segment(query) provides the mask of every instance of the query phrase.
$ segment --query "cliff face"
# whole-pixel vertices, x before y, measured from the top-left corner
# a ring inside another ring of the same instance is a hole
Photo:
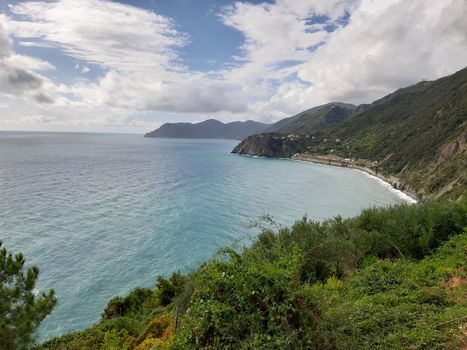
[[[232,153],[253,155],[271,157],[276,157],[289,158],[291,157],[300,150],[300,142],[297,140],[302,138],[302,136],[290,136],[278,134],[260,134],[258,135],[252,135],[244,140],[233,149]]]
[[[327,104],[315,107],[279,121],[267,128],[263,134],[252,135],[241,142],[232,152],[233,153],[254,155],[270,157],[281,157],[288,158],[301,151],[306,147],[314,143],[312,138],[308,135],[319,132],[343,122],[352,116],[358,108],[354,105],[336,102],[332,102]]]

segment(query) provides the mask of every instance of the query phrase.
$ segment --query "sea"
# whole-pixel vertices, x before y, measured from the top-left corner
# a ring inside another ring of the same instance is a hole
[[[154,288],[157,275],[167,275],[175,271],[188,272],[212,256],[223,246],[239,247],[250,244],[261,228],[271,224],[266,218],[272,219],[274,227],[287,226],[304,217],[320,221],[339,215],[349,217],[356,215],[364,208],[390,205],[408,200],[404,195],[377,179],[355,170],[282,159],[273,159],[234,155],[229,153],[238,141],[144,138],[140,135],[24,132],[0,132],[0,239],[8,250],[25,254],[27,266],[36,265],[41,269],[36,291],[55,289],[58,300],[57,306],[41,325],[38,334],[40,340],[88,327],[98,321],[108,301],[116,295],[123,296],[137,286]]]

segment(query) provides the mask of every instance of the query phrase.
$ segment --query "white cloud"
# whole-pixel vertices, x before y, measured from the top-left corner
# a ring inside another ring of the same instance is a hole
[[[57,1],[26,1],[9,7],[13,16],[0,15],[0,90],[7,98],[0,101],[10,106],[8,113],[0,115],[0,120],[45,124],[25,116],[46,116],[52,118],[47,125],[80,128],[122,128],[142,130],[158,124],[165,118],[194,120],[201,116],[218,118],[225,121],[251,119],[273,121],[319,104],[334,101],[361,103],[369,102],[398,88],[424,79],[434,79],[454,72],[467,64],[467,2],[463,0],[359,0],[277,0],[274,4],[238,2],[224,8],[218,17],[224,24],[242,33],[245,39],[240,49],[241,55],[228,64],[219,65],[219,70],[205,73],[190,70],[181,59],[181,52],[190,42],[190,37],[171,19],[141,8],[103,0],[61,0]],[[17,45],[58,50],[75,61],[75,80],[66,84],[50,79],[56,69],[50,62],[12,52],[11,37]],[[154,122],[136,120],[136,115],[154,115]]]
[[[13,66],[20,69],[24,69],[34,71],[45,71],[56,70],[55,66],[48,62],[40,59],[29,56],[16,54],[12,54],[5,58],[6,63],[11,66]]]
[[[296,112],[307,107],[337,100],[357,103],[370,102],[400,87],[412,84],[424,79],[435,79],[452,73],[464,67],[467,63],[467,2],[463,0],[441,0],[434,2],[423,0],[413,0],[409,2],[401,0],[362,0],[357,9],[353,11],[347,26],[338,29],[327,37],[326,43],[318,48],[306,62],[296,67],[298,76],[303,81],[312,85],[290,84],[279,87],[276,93],[269,101],[270,109],[279,108],[286,111],[288,107],[296,106]]]
[[[296,112],[301,109],[310,107],[310,102],[305,99],[302,90],[310,85],[299,81],[295,77],[300,65],[310,61],[316,48],[327,41],[333,35],[327,30],[327,26],[339,27],[344,25],[342,18],[356,6],[355,0],[315,0],[311,1],[279,0],[273,4],[267,3],[255,4],[239,2],[225,8],[221,16],[223,23],[234,28],[242,33],[246,39],[242,47],[243,55],[236,66],[224,71],[224,78],[240,86],[243,95],[249,97],[250,107],[250,114],[256,119],[261,118],[268,121],[283,117],[288,114]]]
[[[23,39],[23,45],[27,38],[41,39],[41,42],[34,42],[36,46],[44,45],[48,47],[55,46],[67,54],[78,59],[116,70],[127,71],[146,69],[153,69],[157,66],[164,68],[178,69],[176,48],[185,45],[187,41],[187,35],[177,31],[174,22],[170,19],[149,11],[134,7],[108,1],[96,0],[62,0],[53,2],[31,1],[10,6],[10,11],[19,16],[24,20],[11,21],[11,29],[19,39]]]
[[[42,103],[49,103],[53,100],[47,94],[44,86],[49,84],[49,81],[44,77],[32,71],[39,70],[53,69],[53,66],[44,61],[25,56],[14,54],[11,50],[11,41],[3,24],[4,16],[0,15],[0,93],[11,95],[23,96],[26,98],[33,99],[37,102]]]
[[[35,115],[26,116],[21,118],[21,122],[23,123],[30,124],[47,124],[53,121],[53,119],[52,118],[47,116],[34,114]]]
[[[228,97],[225,89],[229,84],[214,80],[209,80],[200,75],[192,73],[180,74],[176,80],[154,80],[142,73],[135,73],[131,75],[125,75],[111,69],[96,83],[83,83],[72,87],[71,91],[82,101],[95,106],[108,106],[130,110],[139,111],[153,110],[186,113],[212,113],[222,110],[227,110],[240,113],[246,107],[242,103]]]
[[[74,70],[78,70],[82,73],[85,74],[90,72],[91,70],[88,66],[84,65],[80,65],[79,63],[76,63],[74,67],[76,69]]]
[[[397,88],[425,79],[434,79],[451,73],[464,67],[467,62],[467,3],[463,0],[446,0],[433,3],[425,0],[401,1],[375,1],[365,0],[353,14],[348,26],[336,32],[324,47],[319,49],[311,60],[303,65],[299,73],[300,78],[315,84],[311,92],[321,101],[338,98],[356,102],[366,102],[379,97]]]
[[[244,54],[240,59],[241,64],[236,68],[226,72],[226,78],[244,84],[253,85],[265,79],[272,80],[282,79],[293,73],[294,69],[289,67],[294,63],[299,63],[309,60],[311,56],[310,49],[326,40],[329,34],[321,24],[314,23],[309,19],[314,15],[337,17],[344,14],[346,9],[351,7],[350,1],[300,1],[282,0],[274,4],[264,3],[257,5],[249,3],[237,2],[233,5],[227,6],[221,16],[223,23],[236,29],[244,34],[245,42],[242,47]],[[335,23],[333,19],[329,19],[330,23]]]
[[[245,110],[246,105],[240,101],[235,101],[228,96],[230,85],[221,80],[210,78],[201,73],[189,72],[179,59],[177,50],[188,43],[188,35],[179,31],[172,20],[149,11],[117,3],[99,0],[64,0],[53,2],[25,2],[10,7],[11,11],[21,19],[9,19],[9,27],[22,46],[32,38],[28,45],[54,47],[83,63],[76,63],[75,68],[86,74],[91,70],[86,64],[97,64],[106,72],[95,81],[78,81],[65,88],[67,94],[72,97],[72,103],[90,108],[113,107],[127,110],[128,115],[138,111],[167,111],[189,113],[212,113],[224,110],[238,112]]]

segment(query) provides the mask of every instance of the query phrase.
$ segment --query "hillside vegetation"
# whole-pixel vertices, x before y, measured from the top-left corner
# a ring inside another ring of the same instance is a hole
[[[408,188],[420,197],[437,197],[443,195],[456,199],[464,197],[467,184],[467,68],[450,76],[434,81],[420,83],[397,91],[369,105],[357,107],[352,115],[338,124],[329,126],[322,130],[311,131],[303,135],[295,131],[293,135],[271,134],[255,135],[246,139],[232,151],[236,153],[270,156],[289,157],[296,153],[322,155],[331,155],[358,160],[365,160],[375,163],[375,170],[384,174],[398,177],[402,187]],[[285,124],[280,130],[287,130]]]
[[[187,275],[176,273],[167,278],[159,277],[155,290],[137,288],[126,297],[116,297],[109,302],[98,324],[84,331],[53,339],[41,345],[38,349],[401,349],[458,349],[467,346],[467,219],[467,203],[435,202],[368,209],[353,219],[334,218],[321,223],[304,218],[290,228],[265,229],[251,246],[240,250],[222,248],[218,255]]]
[[[223,123],[217,120],[211,119],[198,123],[166,123],[157,129],[144,135],[146,137],[171,138],[183,138],[206,139],[235,139],[240,140],[250,135],[263,132],[266,130],[269,125],[250,120],[242,122],[238,121],[227,123]]]
[[[334,102],[309,109],[289,118],[283,119],[269,127],[265,132],[270,132],[286,134],[293,133],[302,134],[318,132],[331,126],[342,122],[352,115],[356,107],[355,105]]]

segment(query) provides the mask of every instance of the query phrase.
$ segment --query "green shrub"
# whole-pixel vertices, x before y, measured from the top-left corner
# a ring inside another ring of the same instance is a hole
[[[107,307],[101,322],[87,330],[49,341],[42,349],[59,349],[65,345],[67,349],[98,349],[110,346],[140,346],[180,349],[441,349],[466,347],[467,283],[467,204],[435,201],[410,205],[403,204],[387,208],[372,208],[351,219],[336,218],[322,222],[314,222],[304,218],[289,228],[263,231],[253,244],[240,250],[224,248],[213,258],[188,275],[175,273],[166,278],[158,277],[156,290],[136,289],[125,298],[115,297]],[[173,337],[171,332],[160,338],[160,330],[152,333],[157,315],[176,327]]]
[[[186,281],[186,277],[178,272],[173,272],[169,278],[165,278],[161,276],[157,277],[156,290],[157,296],[158,294],[160,304],[164,306],[168,305],[172,302],[174,298],[180,295],[184,290]]]
[[[102,317],[106,319],[111,319],[116,317],[123,316],[130,313],[136,313],[141,312],[145,303],[155,294],[152,290],[144,288],[135,288],[128,296],[124,297],[115,297],[109,302],[104,311]]]

